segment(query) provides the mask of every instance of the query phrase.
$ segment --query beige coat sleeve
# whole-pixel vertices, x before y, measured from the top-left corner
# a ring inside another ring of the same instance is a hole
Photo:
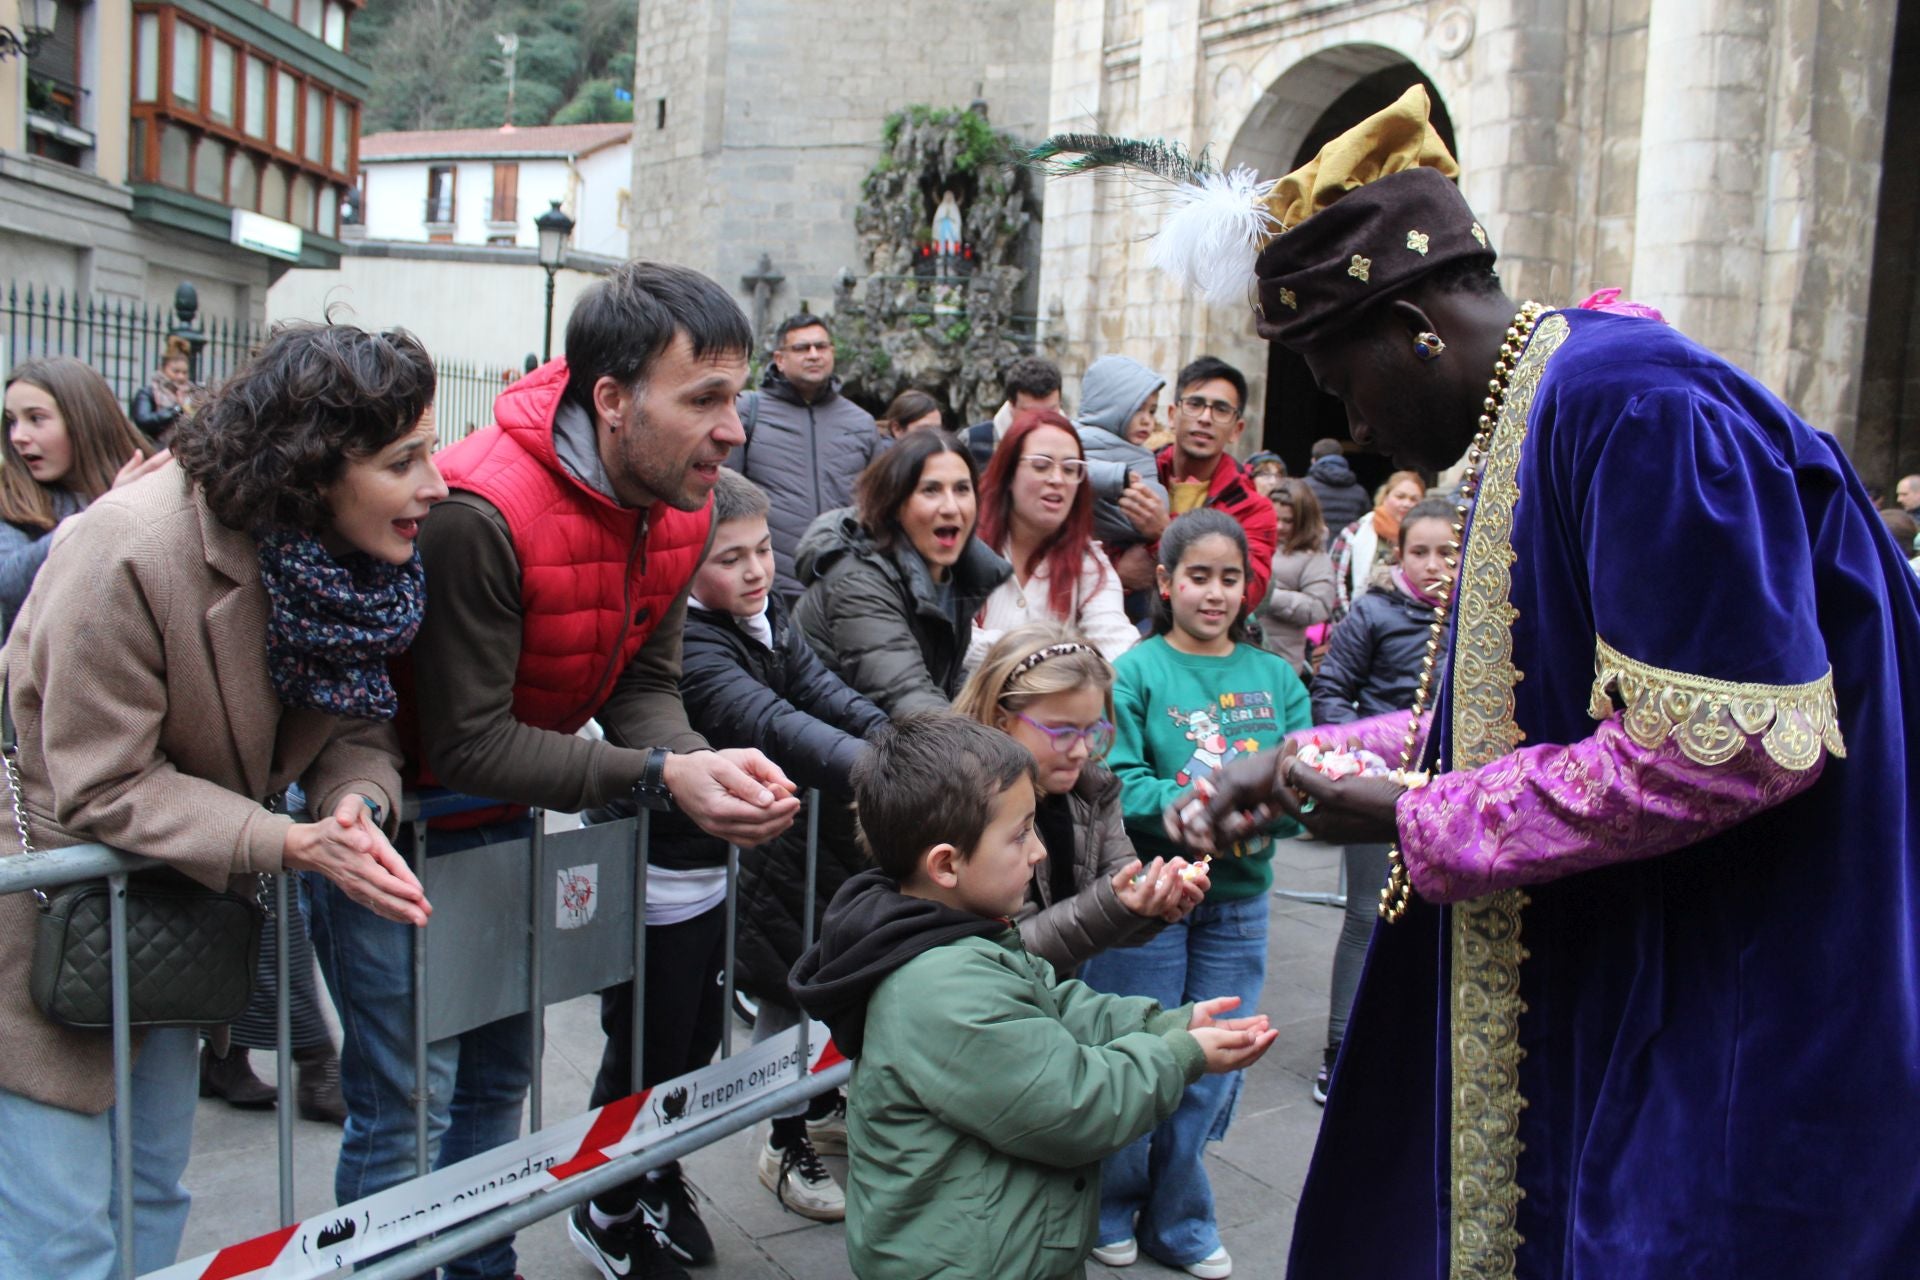
[[[31,643],[11,656],[11,672],[27,664],[40,695],[39,742],[53,795],[55,821],[68,830],[121,849],[165,860],[210,886],[221,886],[231,874],[280,871],[284,839],[292,819],[265,811],[259,800],[180,770],[159,748],[169,705],[164,645],[174,568],[165,543],[151,537],[122,509],[106,505],[68,523],[36,586]]]

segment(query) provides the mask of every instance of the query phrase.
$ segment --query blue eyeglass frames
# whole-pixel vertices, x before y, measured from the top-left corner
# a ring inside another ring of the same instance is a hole
[[[1085,740],[1092,758],[1103,758],[1112,745],[1115,735],[1115,726],[1104,718],[1087,727],[1071,726],[1054,727],[1039,723],[1023,713],[1016,713],[1018,719],[1047,736],[1055,751],[1064,754],[1070,752],[1077,740]]]

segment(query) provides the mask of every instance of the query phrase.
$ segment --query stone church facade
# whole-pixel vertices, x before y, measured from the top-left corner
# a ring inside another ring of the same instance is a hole
[[[1306,159],[1329,137],[1424,79],[1462,164],[1462,188],[1501,251],[1501,272],[1514,296],[1566,303],[1610,284],[1661,308],[1676,325],[1758,375],[1814,423],[1838,435],[1876,486],[1920,465],[1920,348],[1909,379],[1903,355],[1914,347],[1914,190],[1890,190],[1879,263],[1872,252],[1882,209],[1881,168],[1912,177],[1915,149],[1886,135],[1897,6],[1750,0],[1366,0],[1332,5],[1303,0],[1058,0],[1055,16],[1051,127],[1170,137],[1275,178]],[[1124,184],[1055,180],[1047,188],[1041,295],[1062,307],[1069,364],[1117,349],[1167,371],[1204,349],[1256,375],[1248,441],[1259,433],[1298,466],[1314,437],[1343,434],[1337,417],[1285,353],[1270,353],[1238,310],[1211,310],[1181,295],[1145,266],[1152,211],[1133,208]],[[1915,81],[1914,0],[1901,0],[1903,79]]]
[[[636,95],[634,251],[692,263],[737,288],[763,250],[786,277],[772,311],[805,297],[822,310],[841,267],[860,271],[849,217],[886,113],[912,101],[959,106],[981,92],[998,124],[1025,136],[1085,129],[1169,138],[1276,177],[1418,79],[1428,83],[1441,127],[1462,161],[1464,190],[1493,237],[1511,293],[1564,304],[1614,284],[1753,372],[1846,445],[1872,486],[1920,468],[1920,134],[1887,125],[1920,98],[1920,0],[1233,0],[1031,0],[819,6],[796,0],[666,0],[644,6]],[[1258,341],[1245,312],[1204,308],[1148,268],[1144,240],[1155,220],[1121,181],[1078,178],[1045,183],[1035,303],[1070,382],[1097,355],[1123,351],[1168,374],[1203,350],[1239,363],[1254,381],[1245,448],[1264,442],[1300,466],[1314,437],[1345,434],[1336,408],[1313,390],[1298,362]]]

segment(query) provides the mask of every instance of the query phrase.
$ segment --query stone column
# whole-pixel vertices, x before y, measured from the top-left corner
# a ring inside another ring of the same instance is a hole
[[[1743,0],[1654,0],[1649,17],[1631,297],[1659,306],[1674,324],[1743,367],[1754,369],[1760,342],[1759,318],[1765,243],[1763,192],[1774,7]]]
[[[1066,334],[1055,348],[1070,371],[1083,368],[1095,355],[1091,345],[1099,299],[1095,278],[1099,247],[1095,235],[1101,206],[1108,196],[1103,183],[1083,178],[1050,179],[1045,187],[1039,296],[1042,315],[1061,314]],[[1048,134],[1098,129],[1105,115],[1104,43],[1106,0],[1058,0],[1054,7],[1053,57],[1047,128]]]
[[[1475,39],[1468,54],[1475,62],[1465,109],[1455,117],[1469,122],[1458,133],[1463,193],[1485,222],[1500,257],[1499,269],[1510,293],[1559,302],[1571,288],[1578,168],[1573,158],[1575,129],[1569,105],[1568,78],[1581,15],[1562,0],[1489,0],[1478,7]]]

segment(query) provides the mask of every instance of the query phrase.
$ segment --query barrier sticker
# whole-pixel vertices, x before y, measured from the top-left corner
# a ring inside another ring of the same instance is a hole
[[[556,928],[560,930],[583,928],[593,920],[598,900],[598,862],[559,870],[556,891]]]
[[[799,1026],[730,1057],[479,1155],[295,1224],[149,1274],[143,1280],[293,1280],[326,1275],[411,1243],[654,1144],[677,1131],[710,1120],[801,1079],[845,1061],[822,1024],[809,1027],[810,1063],[800,1063]]]

